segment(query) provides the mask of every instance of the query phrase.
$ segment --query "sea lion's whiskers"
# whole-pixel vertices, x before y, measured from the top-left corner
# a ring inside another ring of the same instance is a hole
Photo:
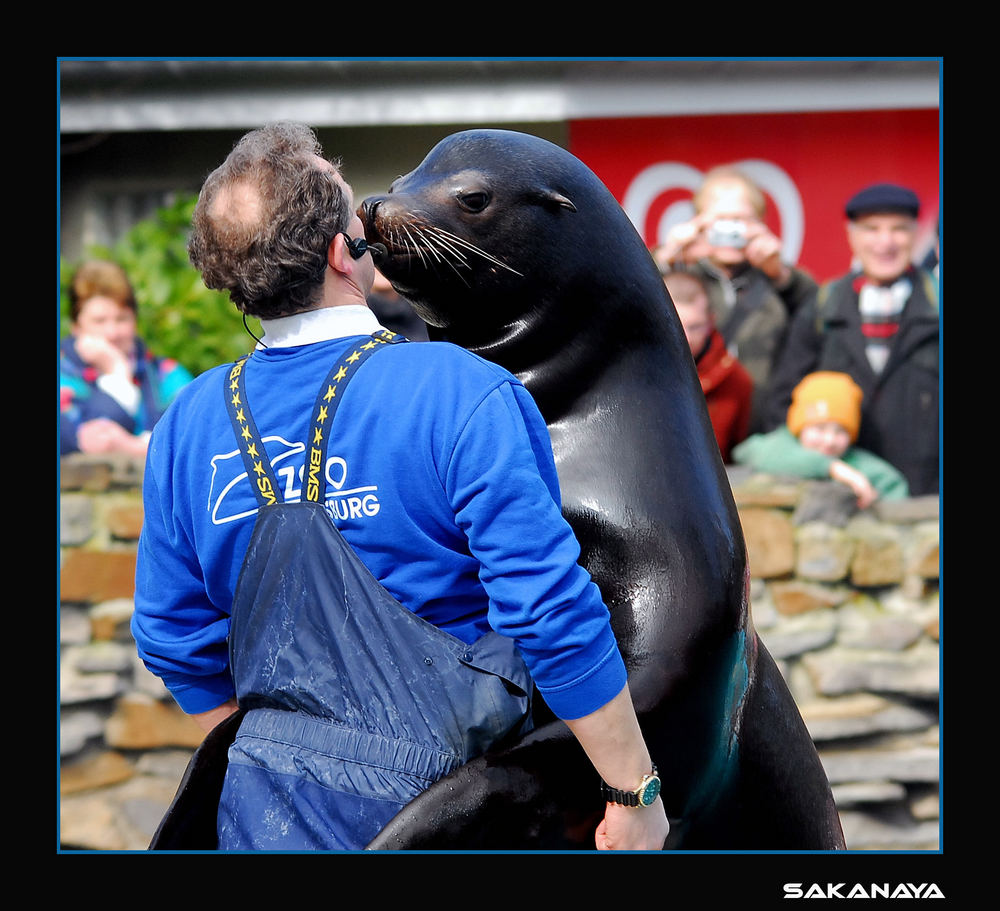
[[[456,265],[447,257],[442,255],[442,251],[437,246],[433,238],[429,236],[425,231],[418,227],[414,226],[414,230],[424,241],[426,250],[434,255],[437,260],[447,265],[451,268],[466,287],[471,287],[459,271]],[[464,265],[468,268],[467,264],[463,262],[459,265]]]
[[[469,268],[468,259],[462,251],[458,249],[451,243],[440,237],[425,233],[424,236],[427,243],[434,246],[443,251],[446,251],[456,258],[457,264]]]
[[[464,248],[505,269],[515,274],[523,277],[522,273],[487,252],[481,248],[462,238],[435,225],[430,225],[427,230],[431,231],[441,239],[446,237],[453,243]]]
[[[401,226],[409,241],[404,244],[409,252],[410,245],[409,242],[412,242],[413,247],[420,259],[422,264],[426,269],[427,265],[427,261],[425,258],[421,249],[421,245],[415,240],[410,232],[408,227],[405,224]]]

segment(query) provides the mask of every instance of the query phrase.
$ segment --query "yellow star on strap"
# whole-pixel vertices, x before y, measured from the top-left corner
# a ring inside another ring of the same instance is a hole
[[[321,406],[317,418],[317,423],[324,423],[328,416],[328,411],[326,406]]]
[[[341,366],[338,371],[333,378],[335,382],[339,383],[339,381],[343,380],[347,373],[346,367]]]
[[[230,388],[234,391],[238,389],[238,379],[234,378],[231,382],[230,384]]]
[[[242,424],[246,424],[246,418],[241,407],[237,412],[236,417],[238,422]]]
[[[324,400],[329,401],[336,395],[336,388],[333,386],[328,386],[327,392],[324,396]]]
[[[347,363],[354,364],[360,357],[360,352],[354,351],[351,356],[346,359]]]
[[[259,454],[258,454],[255,443],[251,443],[247,450],[248,455],[249,455],[253,458],[257,458]]]
[[[252,436],[252,434],[248,427],[245,424],[242,430],[242,437],[245,439],[250,439]]]
[[[265,474],[265,470],[262,465],[262,461],[257,461],[254,466],[254,470],[256,474],[261,475]]]
[[[370,350],[377,346],[374,340],[362,345],[362,349],[366,350]]]
[[[318,445],[321,444],[323,438],[321,429],[317,427],[314,430],[314,445]]]
[[[232,399],[232,404],[237,407],[242,404],[239,395],[235,394]]]

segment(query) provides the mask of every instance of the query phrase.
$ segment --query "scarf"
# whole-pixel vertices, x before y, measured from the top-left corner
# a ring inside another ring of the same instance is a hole
[[[867,356],[874,373],[879,374],[884,368],[889,356],[892,341],[898,329],[903,310],[912,292],[912,282],[905,276],[888,286],[878,285],[859,277],[854,284],[858,295],[862,334],[865,338]]]

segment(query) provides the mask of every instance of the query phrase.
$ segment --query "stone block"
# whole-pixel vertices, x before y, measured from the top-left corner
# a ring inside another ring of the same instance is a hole
[[[105,737],[108,745],[120,749],[153,749],[163,747],[197,747],[204,738],[204,733],[192,718],[184,713],[174,704],[168,705],[143,694],[134,692],[121,697],[105,728]]]
[[[840,813],[847,849],[855,851],[883,851],[888,850],[937,851],[940,844],[939,824],[935,822],[918,822],[909,817],[905,812],[846,810]],[[904,883],[895,888],[907,888]]]
[[[781,616],[793,616],[811,611],[833,608],[842,603],[848,597],[849,591],[796,580],[772,582],[769,588],[770,594],[776,609]]]
[[[796,554],[796,573],[800,578],[824,582],[838,582],[847,578],[854,553],[854,541],[842,529],[823,522],[811,522],[798,527],[795,534]]]
[[[870,511],[881,521],[896,524],[910,524],[939,518],[939,495],[928,495],[898,500],[877,500]]]
[[[82,760],[63,764],[60,770],[60,794],[76,793],[119,783],[135,775],[135,769],[122,754],[116,751],[106,750],[94,756]]]
[[[823,648],[834,641],[837,631],[837,621],[833,611],[813,611],[786,619],[779,625],[759,635],[773,657],[782,659],[794,657],[805,652]]]
[[[132,643],[134,648],[134,641],[131,634],[130,623],[134,610],[134,599],[130,597],[113,599],[96,604],[89,611],[92,638],[101,641],[116,641]]]
[[[891,780],[899,782],[934,783],[939,782],[940,768],[939,749],[915,741],[907,742],[899,738],[887,738],[884,743],[869,744],[865,748],[839,749],[821,748],[818,752],[829,781],[834,784]]]
[[[876,649],[892,651],[900,651],[912,645],[922,637],[924,631],[920,622],[910,616],[885,610],[878,602],[871,598],[860,595],[851,599],[838,609],[839,619],[838,643],[845,647],[859,649]]]
[[[903,552],[899,532],[894,527],[875,523],[852,523],[851,532],[855,538],[855,548],[851,566],[850,577],[852,584],[861,587],[876,587],[900,584],[903,580],[904,572]]]
[[[914,528],[911,545],[908,555],[908,570],[924,580],[939,580],[940,568],[939,529],[936,524],[922,523]]]
[[[858,693],[851,695],[829,698],[816,698],[799,703],[801,715],[814,741],[820,742],[859,737],[925,730],[937,724],[937,711],[916,707],[909,704],[868,693]]]
[[[793,527],[789,517],[777,510],[750,508],[739,512],[746,543],[751,574],[760,579],[774,578],[789,575],[795,567]]]
[[[119,598],[132,598],[134,594],[136,554],[130,551],[103,551],[76,549],[67,554],[60,573],[60,599],[65,602],[78,603],[94,603]]]
[[[61,705],[69,705],[113,699],[125,689],[122,677],[118,674],[110,671],[90,673],[80,671],[77,666],[77,658],[83,645],[62,649],[60,656],[60,670],[59,675],[60,701]]]
[[[96,492],[106,491],[110,488],[112,481],[112,467],[107,461],[75,453],[60,459],[60,484],[61,490],[80,490]]]
[[[75,547],[85,544],[94,534],[94,507],[92,498],[84,494],[74,493],[60,495],[60,544],[64,547]]]
[[[775,508],[792,510],[796,507],[801,496],[802,481],[781,482],[768,475],[751,473],[738,475],[731,473],[730,478],[735,501],[741,511],[745,508]]]
[[[59,612],[60,644],[62,646],[83,644],[90,641],[91,635],[90,622],[85,608],[68,605],[61,605]]]
[[[817,692],[827,696],[833,696],[862,691],[902,695],[917,699],[937,698],[939,690],[939,647],[923,640],[909,649],[896,653],[874,650],[860,650],[837,647],[802,655],[801,660],[814,682]]]
[[[886,781],[866,782],[846,783],[832,787],[833,797],[838,808],[863,804],[884,803],[903,800],[906,795],[906,788],[899,783]]]
[[[793,516],[794,524],[799,525],[816,521],[842,528],[858,512],[857,497],[846,485],[833,481],[813,481],[805,484],[798,504]]]
[[[143,506],[139,503],[116,505],[108,510],[105,520],[109,531],[112,537],[119,540],[138,541],[142,527],[144,517]]]
[[[105,717],[94,709],[65,707],[60,711],[59,720],[60,727],[59,738],[60,756],[72,756],[82,751],[89,741],[95,740],[103,735]]]

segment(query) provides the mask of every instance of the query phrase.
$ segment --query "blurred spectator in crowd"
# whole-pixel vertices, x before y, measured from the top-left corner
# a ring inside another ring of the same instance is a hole
[[[766,473],[816,479],[831,478],[848,486],[855,493],[859,508],[867,508],[878,498],[895,499],[908,497],[907,482],[900,472],[883,459],[854,445],[860,427],[863,393],[859,386],[846,374],[834,372],[816,372],[805,377],[795,388],[785,424],[768,433],[753,435],[734,449],[735,461]]]
[[[905,475],[912,496],[938,493],[939,314],[937,284],[929,273],[912,265],[920,200],[912,190],[891,184],[876,184],[859,191],[846,203],[847,237],[857,266],[847,275],[824,285],[797,313],[773,378],[768,415],[772,426],[778,426],[788,408],[794,388],[805,375],[818,370],[847,372],[862,389],[865,397],[857,444],[891,463]]]
[[[367,299],[367,304],[376,315],[381,325],[413,341],[425,341],[429,339],[426,325],[416,314],[407,300],[396,291],[385,277],[376,268],[374,283]]]
[[[755,432],[765,428],[766,395],[773,366],[782,345],[790,316],[816,289],[816,283],[808,274],[781,261],[781,241],[764,223],[766,208],[764,195],[750,179],[733,167],[723,166],[709,171],[693,200],[696,214],[692,220],[672,227],[665,242],[653,252],[661,268],[684,265],[701,276],[706,285],[715,323],[731,354],[741,362],[754,381],[754,397],[750,430]]]
[[[664,281],[679,317],[692,353],[706,400],[709,415],[724,462],[730,463],[732,447],[746,438],[749,429],[753,382],[749,374],[736,358],[728,352],[721,335],[714,326],[707,293],[701,280],[696,274],[674,269],[666,274]]]
[[[133,289],[124,271],[113,262],[87,261],[74,272],[69,289],[71,333],[60,346],[60,448],[62,454],[79,451],[92,454],[121,453],[144,457],[150,430],[180,389],[192,379],[188,371],[174,360],[154,357],[136,333],[137,309]]]

